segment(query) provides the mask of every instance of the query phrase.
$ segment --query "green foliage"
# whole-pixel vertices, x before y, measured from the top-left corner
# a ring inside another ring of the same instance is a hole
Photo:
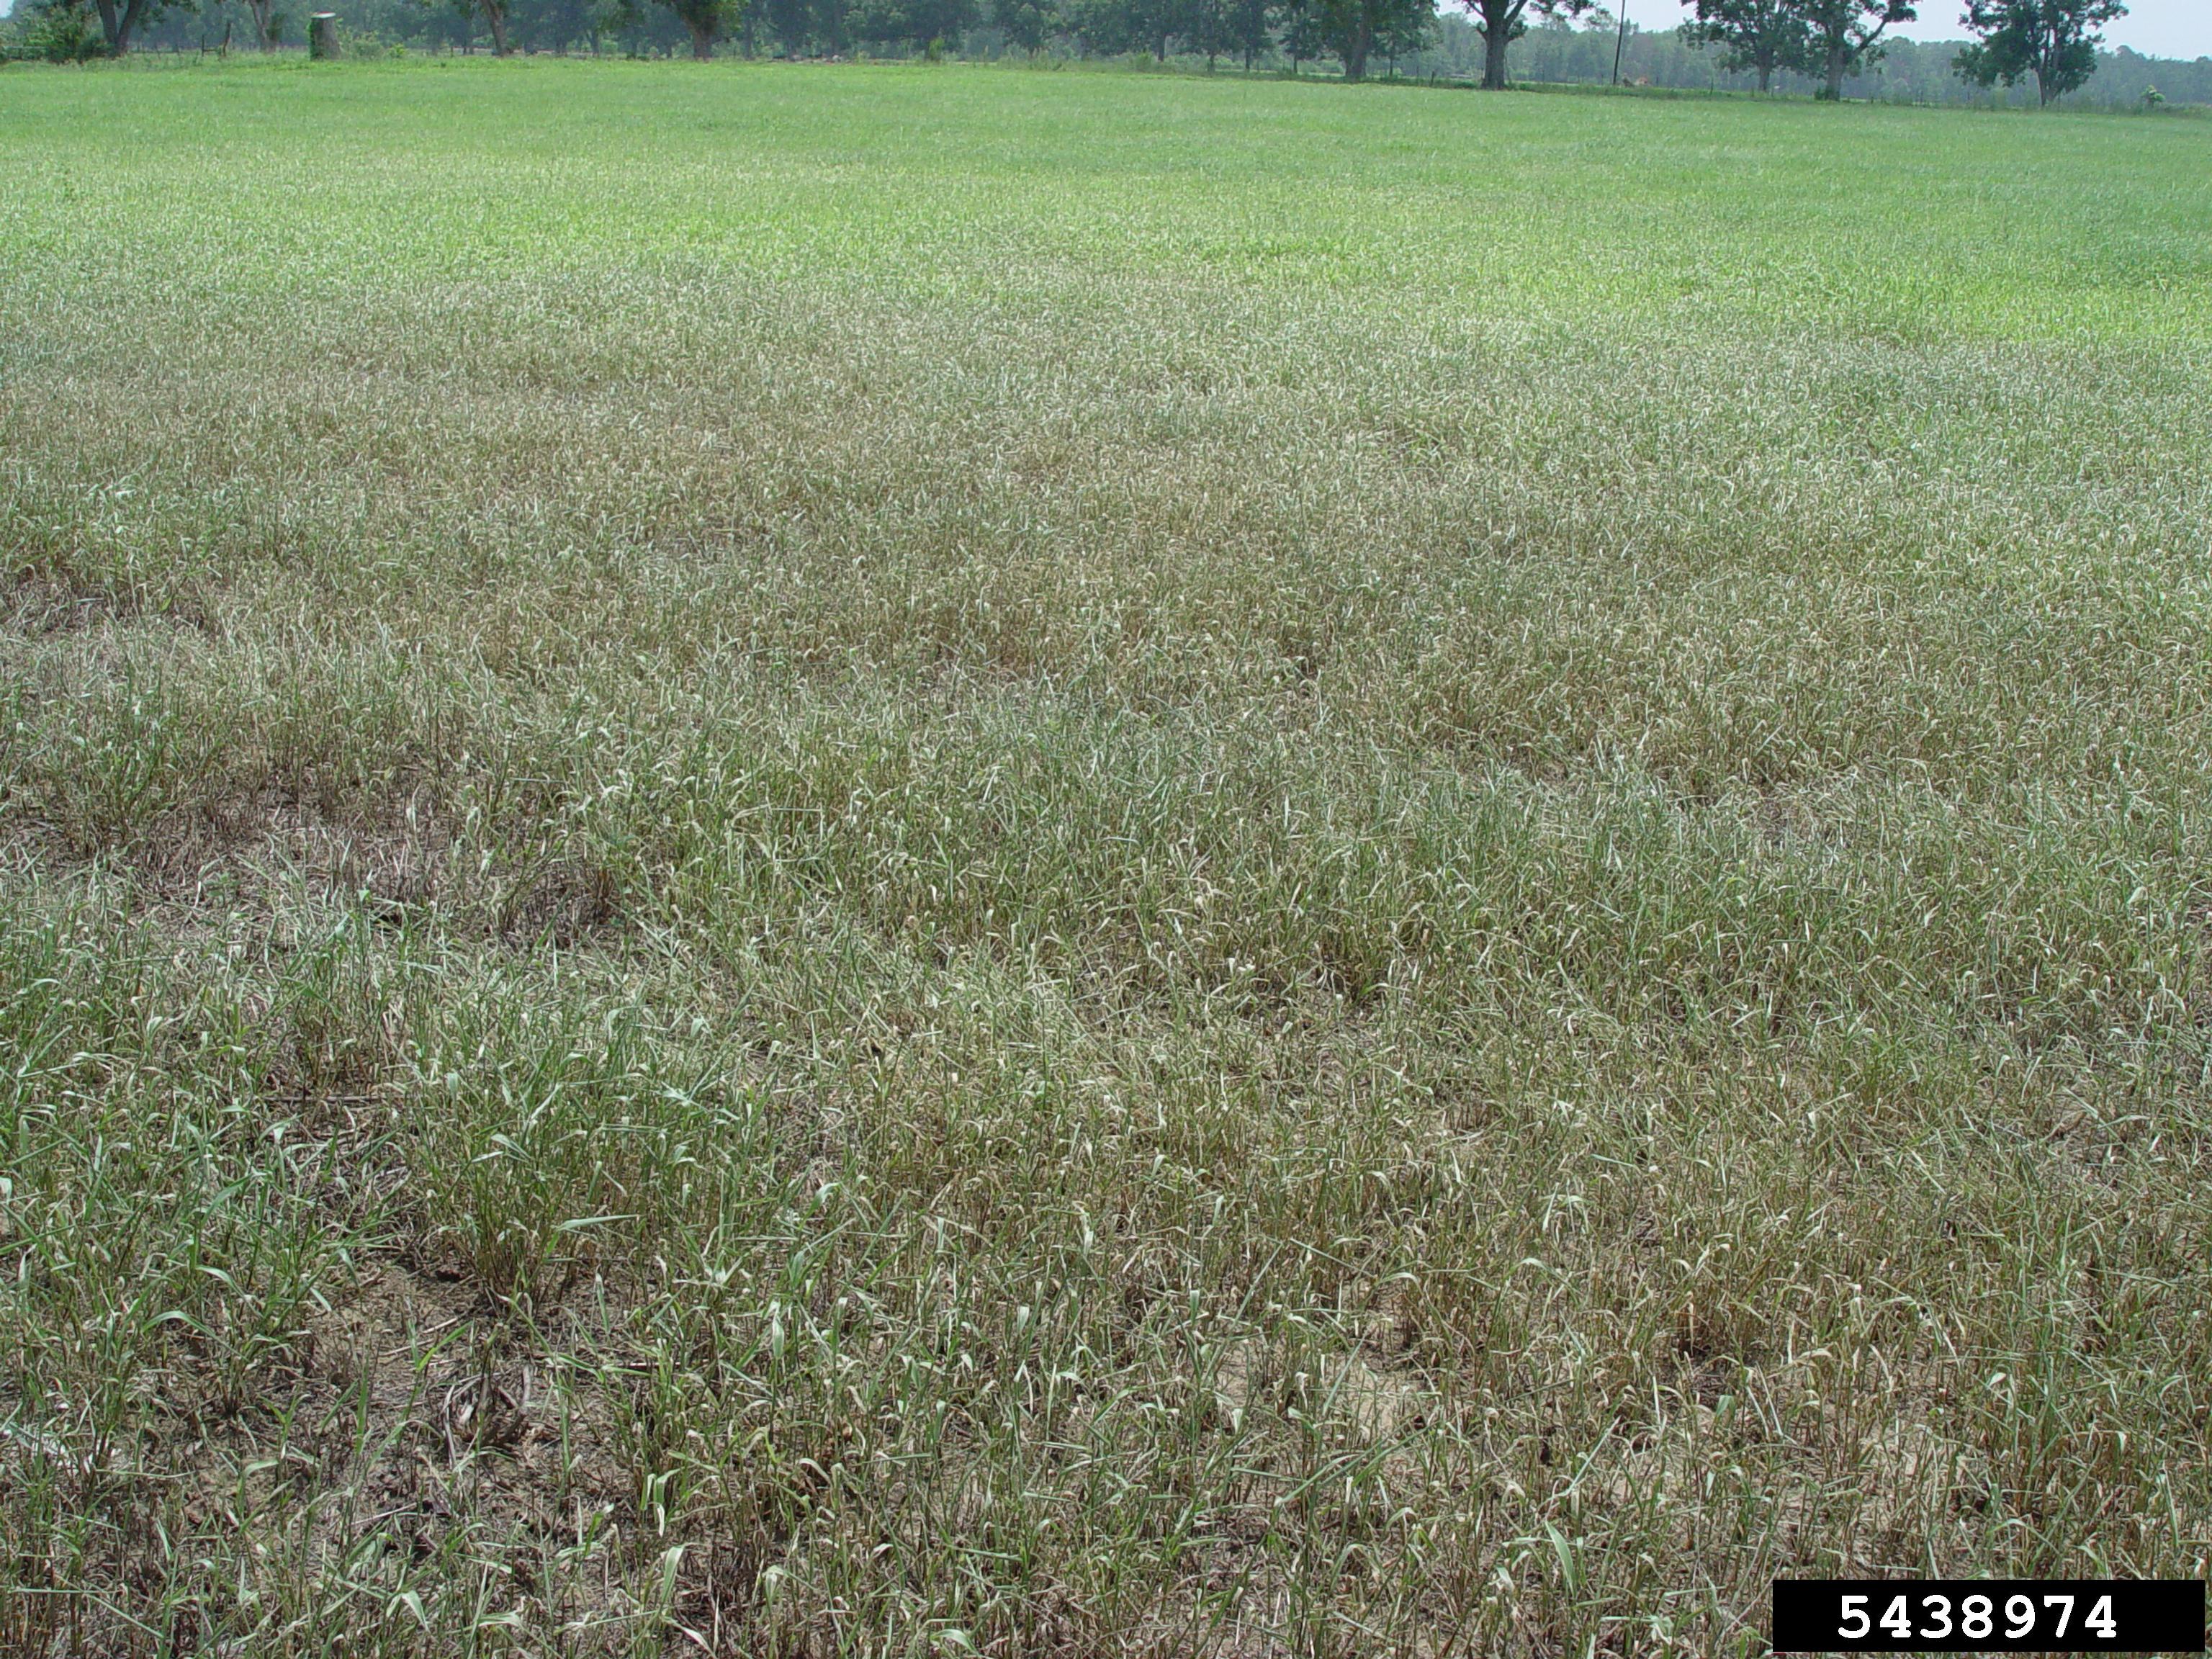
[[[991,21],[1001,32],[1009,48],[1034,57],[1058,29],[1058,9],[1047,0],[995,0]]]
[[[1223,51],[1240,55],[1248,71],[1257,59],[1268,55],[1273,48],[1277,27],[1283,9],[1279,0],[1212,0],[1214,28]]]
[[[1555,21],[1582,17],[1595,9],[1595,0],[1458,0],[1473,19],[1486,46],[1483,86],[1491,90],[1502,89],[1506,84],[1507,51],[1511,42],[1527,33],[1531,19]]]
[[[1916,20],[1917,13],[1910,0],[1790,0],[1791,8],[1804,29],[1798,50],[1798,67],[1819,80],[1817,99],[1832,101],[1842,98],[1844,81],[1880,60],[1885,49],[1883,37],[1891,25]]]
[[[1425,40],[1434,14],[1429,0],[1312,0],[1310,27],[1317,43],[1337,58],[1346,80],[1356,82],[1364,78],[1371,58],[1417,50]]]
[[[1844,83],[1848,94],[1893,103],[1962,105],[1989,100],[1992,94],[1960,79],[1954,70],[1960,43],[1921,40],[1886,33],[1879,58],[1863,64]],[[1722,49],[1685,40],[1682,29],[1643,30],[1632,26],[1626,35],[1623,73],[1627,81],[1653,88],[1711,91],[1756,90],[1757,70],[1727,70],[1718,62]],[[2212,104],[2212,57],[2198,64],[2147,58],[2124,48],[2100,51],[2098,73],[2073,102],[2139,108],[2143,88],[2153,82],[2176,104]],[[1512,49],[1512,71],[1516,82],[1606,83],[1611,79],[1614,43],[1613,30],[1539,24]],[[1417,66],[1418,73],[1463,79],[1480,75],[1483,63],[1482,42],[1469,22],[1447,13],[1439,18],[1438,40]],[[1789,95],[1809,95],[1825,83],[1825,75],[1808,76],[1803,64],[1777,65],[1771,89]],[[2033,102],[2033,92],[1998,92],[2008,102]]]
[[[110,48],[88,0],[46,0],[46,3],[29,7],[7,45],[7,55],[54,63],[82,63],[110,55]]]
[[[2095,71],[2101,28],[2127,13],[2122,0],[1968,0],[1964,22],[1980,39],[1959,54],[1956,71],[1962,79],[1981,85],[2014,85],[2033,77],[2044,106],[2085,84]]]
[[[684,27],[690,40],[694,57],[702,61],[712,58],[715,41],[724,33],[732,17],[744,5],[746,0],[660,0]]]
[[[945,55],[947,40],[957,40],[977,17],[975,0],[860,0],[848,14],[848,25],[854,37],[863,41],[886,45],[908,43],[919,46],[926,52],[933,41],[940,59]]]
[[[1318,58],[1324,49],[1319,29],[1321,14],[1317,0],[1281,0],[1276,13],[1279,27],[1277,44],[1280,54],[1287,60],[1294,76],[1301,72],[1304,65]]]
[[[1802,67],[1807,60],[1811,34],[1810,23],[1796,0],[1694,0],[1695,20],[1683,27],[1683,37],[1693,45],[1717,49],[1721,67],[1732,73],[1748,71],[1757,75],[1760,91],[1770,90],[1777,70]]]

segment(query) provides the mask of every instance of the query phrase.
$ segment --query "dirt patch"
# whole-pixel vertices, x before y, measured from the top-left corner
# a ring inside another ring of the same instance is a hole
[[[243,794],[163,815],[118,848],[117,865],[133,878],[141,905],[172,914],[179,931],[190,934],[194,919],[240,913],[274,916],[298,912],[301,902],[361,908],[379,926],[397,927],[434,908],[447,937],[476,936],[523,951],[547,945],[565,950],[605,941],[620,931],[623,912],[620,884],[605,865],[584,857],[528,855],[486,864],[458,846],[453,826],[418,794],[356,817],[335,818],[312,804],[274,793]],[[25,863],[52,869],[82,867],[82,850],[64,837],[20,823],[11,842]]]
[[[175,598],[156,604],[142,592],[76,580],[53,568],[20,568],[0,582],[0,629],[28,639],[88,633],[104,626],[143,619],[163,622],[203,632],[210,631],[210,620],[197,603]]]
[[[0,628],[31,638],[87,631],[102,623],[141,614],[133,597],[104,589],[82,587],[62,581],[46,573],[23,572],[0,589]]]
[[[618,918],[618,887],[610,870],[594,861],[574,859],[555,859],[529,872],[513,883],[499,904],[495,930],[510,944],[521,945],[542,940],[561,949],[571,948],[609,929]]]
[[[602,1378],[561,1354],[560,1333],[520,1327],[464,1281],[382,1258],[368,1263],[350,1293],[307,1319],[283,1358],[263,1368],[243,1398],[188,1344],[175,1350],[154,1381],[159,1404],[143,1432],[100,1469],[59,1469],[72,1500],[106,1515],[91,1551],[46,1564],[52,1594],[0,1597],[0,1653],[36,1656],[83,1652],[131,1656],[189,1650],[253,1620],[249,1609],[283,1577],[302,1572],[358,1626],[497,1616],[521,1631],[593,1632],[562,1651],[628,1652],[640,1605],[629,1591],[656,1543],[637,1522],[634,1487]],[[167,1598],[173,1616],[166,1628],[113,1622],[107,1611],[189,1578],[195,1554],[246,1561],[245,1578]],[[21,1543],[21,1459],[0,1456],[0,1531]],[[483,1608],[440,1605],[442,1581],[464,1562]],[[40,1578],[17,1549],[16,1583]]]

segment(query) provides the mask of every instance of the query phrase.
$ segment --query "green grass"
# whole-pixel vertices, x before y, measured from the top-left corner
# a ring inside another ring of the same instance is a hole
[[[1758,1652],[1766,1580],[1780,1573],[2203,1573],[2212,1541],[2212,131],[2197,123],[1460,93],[1096,74],[533,62],[0,73],[0,1650],[28,1654],[1710,1655]]]

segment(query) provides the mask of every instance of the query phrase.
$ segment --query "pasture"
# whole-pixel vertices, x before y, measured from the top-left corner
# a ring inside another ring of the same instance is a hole
[[[1749,1655],[1777,1573],[2203,1573],[2212,1541],[2212,124],[971,68],[537,60],[0,70],[0,1650],[28,1655]]]

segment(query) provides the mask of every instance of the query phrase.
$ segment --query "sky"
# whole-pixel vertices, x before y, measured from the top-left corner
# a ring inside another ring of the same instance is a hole
[[[2128,46],[2145,55],[2190,58],[2212,55],[2212,0],[2128,0],[2130,15],[2105,28],[2106,43],[2109,47]],[[1917,0],[1920,22],[1903,27],[1899,32],[1918,40],[1947,40],[1962,38],[1958,15],[1965,9],[1963,0]]]

